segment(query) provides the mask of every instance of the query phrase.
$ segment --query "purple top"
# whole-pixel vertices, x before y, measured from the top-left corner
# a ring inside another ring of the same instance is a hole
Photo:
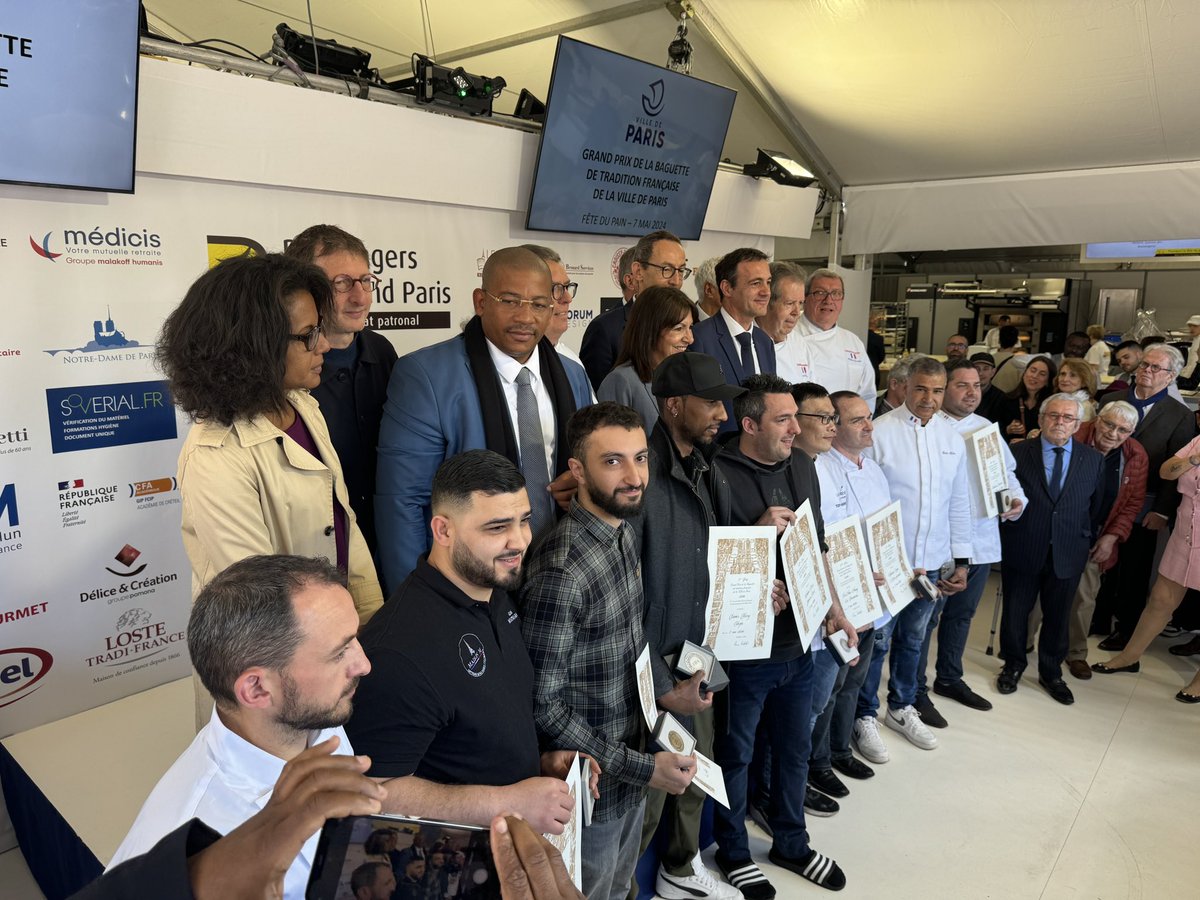
[[[332,499],[332,506],[334,514],[334,527],[336,554],[336,565],[342,572],[348,572],[348,519],[344,509],[337,499],[335,494]],[[324,462],[312,437],[301,416],[297,413],[292,425],[285,429],[285,433],[316,459]]]

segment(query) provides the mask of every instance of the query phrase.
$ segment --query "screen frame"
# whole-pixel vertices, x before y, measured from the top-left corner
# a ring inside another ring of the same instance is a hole
[[[546,104],[546,114],[540,130],[538,146],[524,223],[526,231],[537,232],[594,235],[621,237],[640,237],[645,229],[618,228],[614,230],[596,230],[582,231],[564,228],[560,229],[534,226],[531,221],[534,211],[534,197],[537,192],[543,149],[554,111],[554,91],[559,69],[560,55],[565,42],[572,42],[614,57],[619,57],[674,76],[689,79],[732,94],[734,99],[729,108],[729,115],[725,123],[724,134],[727,136],[736,102],[737,90],[722,85],[690,76],[641,59],[560,34],[556,46]],[[720,169],[721,158],[718,150],[718,159],[709,182],[704,202],[705,215],[696,226],[695,233],[683,233],[667,223],[667,229],[679,236],[681,240],[698,240],[702,233],[717,174]]]
[[[134,138],[131,150],[128,188],[77,183],[19,180],[7,178],[0,171],[0,185],[13,185],[66,190],[86,191],[100,193],[134,194],[136,185],[139,111],[140,97],[140,70],[141,54],[140,47],[143,13],[143,5],[141,0],[127,0],[133,8],[133,27],[135,31],[133,77],[133,114],[130,126]]]

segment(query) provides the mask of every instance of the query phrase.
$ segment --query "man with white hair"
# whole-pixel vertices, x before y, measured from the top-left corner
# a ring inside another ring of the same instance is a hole
[[[770,298],[766,313],[756,318],[756,323],[774,342],[776,354],[776,375],[793,384],[812,381],[804,342],[795,329],[803,311],[806,271],[792,262],[781,261],[770,264],[771,281]]]
[[[795,329],[804,341],[810,380],[823,385],[831,392],[847,390],[856,392],[873,408],[876,398],[875,375],[862,340],[855,334],[837,324],[845,299],[843,278],[833,269],[822,268],[810,273],[804,287],[804,312]]]
[[[1073,437],[1083,417],[1083,405],[1070,394],[1056,393],[1043,402],[1039,414],[1040,437],[1018,443],[1013,447],[1017,476],[1030,502],[1021,518],[1001,526],[1003,599],[1000,657],[1005,662],[996,682],[1000,694],[1015,693],[1027,661],[1028,620],[1033,606],[1040,601],[1044,616],[1038,643],[1038,682],[1053,699],[1067,706],[1075,700],[1061,676],[1061,665],[1067,653],[1069,606],[1096,540],[1096,523],[1104,489],[1101,453]]]
[[[717,256],[707,259],[698,266],[694,274],[694,282],[696,290],[697,302],[701,312],[701,321],[714,315],[719,311],[721,306],[720,291],[716,281],[715,268],[721,257]]]
[[[1196,434],[1195,416],[1185,404],[1171,398],[1169,391],[1183,366],[1183,356],[1172,346],[1160,343],[1147,346],[1134,372],[1132,389],[1105,394],[1100,410],[1121,399],[1133,406],[1139,419],[1132,435],[1146,451],[1148,463],[1145,503],[1129,537],[1117,570],[1116,621],[1113,633],[1099,644],[1100,649],[1115,651],[1123,649],[1144,608],[1154,567],[1155,552],[1160,532],[1169,526],[1179,502],[1179,494],[1171,483],[1163,485],[1159,473],[1161,465],[1192,439]]]

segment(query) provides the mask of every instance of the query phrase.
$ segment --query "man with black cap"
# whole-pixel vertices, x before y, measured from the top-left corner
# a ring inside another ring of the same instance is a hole
[[[651,386],[661,412],[650,436],[651,459],[643,513],[634,523],[640,539],[641,573],[645,599],[645,634],[649,643],[658,706],[675,714],[697,739],[697,750],[711,759],[714,730],[710,693],[700,693],[700,675],[677,682],[665,657],[679,651],[684,641],[703,643],[709,582],[706,558],[709,526],[730,524],[730,488],[714,458],[717,449],[714,439],[727,414],[723,403],[746,392],[743,388],[727,384],[717,359],[702,353],[680,353],[667,357],[654,371]],[[666,900],[701,898],[728,900],[740,896],[735,888],[716,879],[699,858],[699,833],[705,795],[694,789],[675,796],[653,789],[648,794],[639,857],[650,844],[662,818],[667,821],[668,836],[656,879],[656,894]]]
[[[975,414],[995,423],[999,423],[1006,413],[1007,401],[1006,395],[991,383],[996,370],[995,360],[991,353],[978,352],[970,356],[970,361],[974,366],[979,375],[981,398]]]

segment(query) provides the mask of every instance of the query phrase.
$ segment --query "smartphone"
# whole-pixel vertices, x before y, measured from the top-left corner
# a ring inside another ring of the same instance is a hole
[[[502,895],[491,852],[488,828],[397,816],[380,815],[330,819],[322,829],[306,892],[306,900],[394,900],[498,900]]]

